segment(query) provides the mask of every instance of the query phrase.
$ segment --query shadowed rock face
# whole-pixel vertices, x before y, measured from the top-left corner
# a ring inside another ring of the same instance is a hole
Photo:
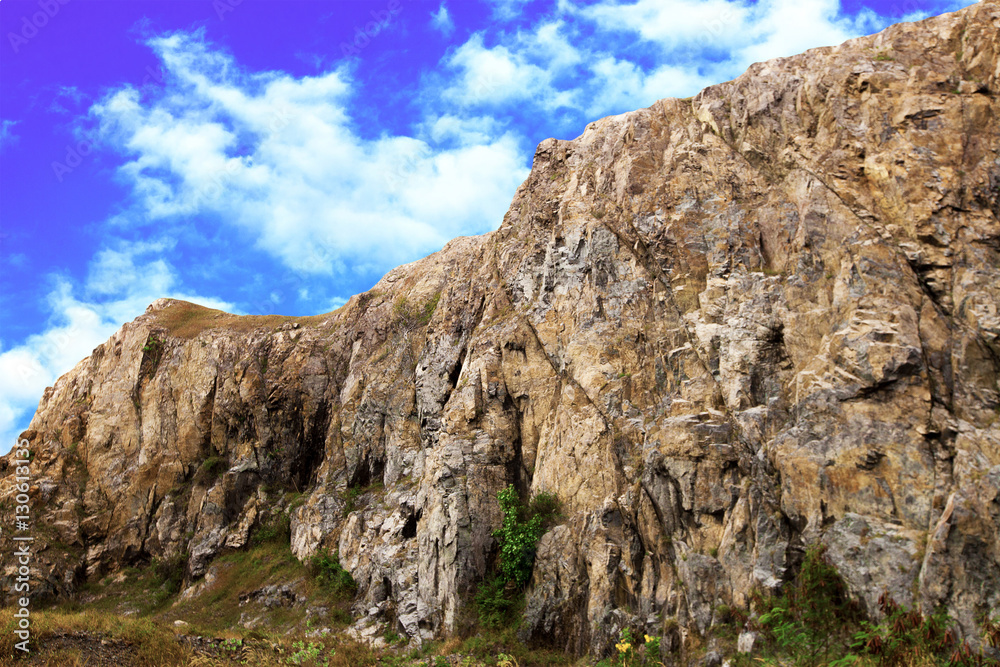
[[[820,542],[869,612],[885,588],[899,603],[946,607],[970,634],[978,613],[1000,606],[1000,122],[1000,5],[992,2],[802,55],[754,65],[745,75],[695,96],[596,121],[575,141],[545,140],[498,231],[456,240],[429,258],[392,270],[375,288],[333,313],[313,318],[236,318],[175,301],[159,300],[45,392],[26,437],[34,450],[32,500],[38,519],[37,584],[45,594],[69,594],[81,581],[135,562],[189,553],[188,580],[194,582],[223,549],[242,547],[254,526],[289,507],[286,491],[304,492],[291,506],[292,549],[301,558],[335,549],[359,584],[359,633],[374,633],[382,621],[420,638],[461,629],[473,588],[495,561],[496,493],[507,484],[560,497],[566,520],[542,537],[527,598],[525,639],[575,652],[604,651],[625,624],[678,643],[711,625],[717,604],[744,604],[752,588],[775,588],[792,575],[807,545]],[[7,457],[2,496],[12,494],[15,467]]]

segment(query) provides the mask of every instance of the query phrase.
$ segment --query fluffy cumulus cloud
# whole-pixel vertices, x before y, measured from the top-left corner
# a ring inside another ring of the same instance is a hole
[[[152,239],[164,228],[179,237],[219,234],[248,240],[291,272],[299,299],[310,299],[310,279],[323,281],[349,270],[376,276],[394,266],[436,250],[454,236],[486,232],[499,224],[515,189],[526,175],[524,139],[485,116],[429,114],[415,123],[414,137],[388,134],[366,140],[355,131],[349,108],[354,84],[347,68],[299,78],[280,72],[246,73],[229,55],[212,48],[199,33],[174,33],[148,42],[162,61],[164,87],[149,92],[126,87],[111,92],[89,109],[103,145],[123,158],[117,174],[130,190],[130,202],[107,223],[108,244],[93,257],[85,280],[73,282],[64,276],[50,276],[53,285],[45,306],[50,316],[46,329],[14,346],[0,344],[0,437],[9,443],[26,425],[42,391],[156,298],[172,296],[231,311],[236,310],[231,303],[182,289],[196,277],[195,266],[172,266],[167,260],[176,242]],[[349,293],[327,298],[319,307],[339,308]],[[275,306],[283,297],[273,290],[256,296]],[[113,241],[123,231],[146,242]],[[438,14],[439,24],[448,16],[443,4]],[[5,144],[13,124],[3,123]]]
[[[763,0],[755,4],[737,0],[601,0],[593,4],[560,0],[551,13],[533,24],[512,29],[498,28],[474,34],[441,62],[452,76],[443,87],[442,98],[467,108],[503,110],[515,104],[547,111],[559,110],[567,125],[580,126],[595,116],[647,106],[664,97],[686,97],[711,84],[735,77],[754,62],[797,53],[813,47],[837,44],[852,37],[876,31],[899,18],[881,17],[866,9],[851,17],[842,13],[838,0]],[[518,2],[508,2],[497,5],[496,16],[512,18]],[[921,13],[909,13],[906,20],[921,18]]]
[[[560,22],[542,24],[531,30],[518,32],[511,36],[501,35],[495,44],[487,46],[483,32],[474,34],[442,61],[451,74],[441,94],[443,100],[457,104],[461,107],[490,106],[494,107],[525,103],[548,110],[579,108],[586,79],[581,79],[575,68],[586,54],[569,43],[567,31]]]
[[[0,450],[5,452],[28,422],[45,388],[54,384],[55,380],[89,355],[96,346],[103,342],[124,323],[139,314],[155,299],[166,296],[197,302],[210,307],[231,310],[233,304],[177,289],[178,280],[174,268],[157,256],[169,242],[128,243],[102,249],[90,263],[87,278],[83,285],[75,285],[64,277],[54,276],[47,298],[47,309],[50,314],[49,326],[41,333],[30,336],[22,343],[5,349],[0,341]]]
[[[321,275],[360,269],[386,269],[437,249],[454,236],[488,231],[499,223],[514,190],[526,174],[521,146],[513,134],[454,131],[446,149],[411,136],[386,135],[367,141],[356,134],[348,108],[353,84],[345,68],[318,76],[295,78],[278,72],[246,73],[227,55],[211,49],[198,34],[178,34],[153,40],[150,44],[160,56],[171,81],[165,93],[150,103],[131,87],[119,90],[91,108],[107,141],[130,157],[119,172],[133,187],[136,219],[155,220],[210,215],[256,240],[256,245],[296,271]]]
[[[630,104],[635,100],[643,100],[646,105],[665,97],[685,97],[717,81],[710,77],[682,66],[663,65],[647,71],[629,60],[620,60],[608,55],[592,63],[593,79],[601,94],[592,97],[587,110],[592,117],[631,108]]]
[[[756,61],[791,55],[813,47],[837,44],[861,33],[873,31],[884,25],[873,12],[865,11],[855,17],[842,16],[838,0],[763,0],[755,4],[748,4],[735,0],[642,0],[628,4],[607,0],[578,10],[579,15],[593,21],[605,32],[616,31],[632,32],[668,54],[684,51],[715,51],[720,57],[721,68],[742,69]]]

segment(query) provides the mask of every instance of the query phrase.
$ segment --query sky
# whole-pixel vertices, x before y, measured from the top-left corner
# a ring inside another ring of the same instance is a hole
[[[527,175],[536,144],[549,137],[573,139],[594,119],[647,106],[664,97],[685,97],[742,73],[750,64],[873,33],[900,20],[917,20],[971,4],[964,0],[347,0],[0,0],[0,451],[6,451],[29,422],[44,390],[159,296],[179,298],[241,314],[309,315],[331,311],[374,284],[390,268],[433,253],[454,237],[496,230],[518,185]]]

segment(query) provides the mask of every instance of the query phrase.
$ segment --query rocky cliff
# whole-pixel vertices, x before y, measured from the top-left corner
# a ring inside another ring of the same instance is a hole
[[[236,317],[177,301],[159,300],[48,389],[25,437],[33,450],[31,495],[38,522],[34,581],[39,595],[70,595],[81,583],[130,564],[188,554],[186,585],[196,587],[218,553],[244,547],[251,531],[277,513],[290,512],[292,550],[300,558],[336,550],[358,584],[359,630],[388,623],[414,639],[460,631],[473,589],[496,560],[497,492],[511,482],[525,493],[554,492],[564,516],[540,541],[521,631],[526,639],[575,652],[604,651],[625,625],[680,642],[711,627],[718,604],[744,605],[751,589],[774,589],[793,574],[806,546],[820,542],[870,614],[883,590],[906,605],[944,606],[970,635],[979,613],[1000,605],[1000,3],[990,0],[951,14],[792,57],[754,65],[739,79],[592,124],[574,141],[545,140],[497,232],[454,240],[437,254],[398,268],[336,312],[311,318]],[[12,498],[15,464],[6,457],[2,497]],[[15,572],[5,559],[5,594]],[[12,549],[6,524],[0,548]]]

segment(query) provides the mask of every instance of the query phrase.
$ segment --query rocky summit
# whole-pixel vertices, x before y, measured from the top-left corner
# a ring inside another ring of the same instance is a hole
[[[685,98],[593,122],[574,141],[546,140],[537,147],[531,172],[496,232],[452,241],[438,253],[396,269],[335,312],[312,317],[236,316],[169,299],[158,300],[47,390],[24,437],[32,449],[30,498],[35,525],[31,582],[36,599],[73,597],[84,584],[150,561],[182,563],[182,599],[211,581],[217,557],[246,547],[255,530],[287,515],[291,550],[300,560],[335,552],[356,583],[351,633],[375,641],[388,629],[415,642],[463,632],[477,586],[497,567],[498,492],[512,484],[526,498],[545,492],[558,498],[559,516],[537,544],[519,632],[524,641],[577,654],[607,654],[625,627],[663,637],[665,653],[707,633],[724,608],[746,607],[752,591],[775,591],[794,576],[808,549],[819,544],[863,609],[877,619],[880,595],[929,611],[943,606],[969,638],[982,615],[1000,603],[1000,3],[985,0],[961,11],[755,66],[738,78]],[[11,514],[16,494],[14,453],[2,460],[2,499]],[[11,596],[17,563],[5,558],[3,594]],[[13,553],[12,530],[4,524],[0,550]],[[255,595],[296,599],[289,586]]]

